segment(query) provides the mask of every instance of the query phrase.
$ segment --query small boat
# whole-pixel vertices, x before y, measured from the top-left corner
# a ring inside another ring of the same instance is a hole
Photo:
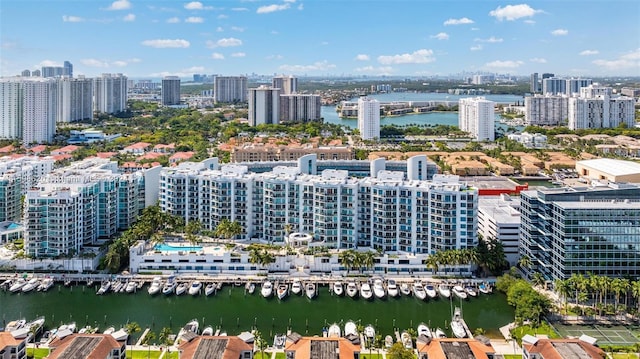
[[[213,328],[210,326],[208,326],[203,330],[201,335],[206,336],[212,336],[214,333]]]
[[[64,286],[67,287],[71,286],[72,281],[69,277],[68,279],[65,279],[64,282]]]
[[[374,282],[373,287],[373,291],[376,298],[380,299],[384,299],[386,295],[386,293],[381,279],[375,279]]]
[[[95,328],[91,326],[87,325],[79,330],[78,333],[82,334],[84,333],[91,334],[95,334],[98,330],[98,328]]]
[[[372,292],[369,284],[367,283],[363,283],[361,286],[360,292],[360,296],[365,299],[367,300],[372,298],[373,296],[373,292]]]
[[[438,327],[435,332],[435,337],[438,338],[447,338],[447,337],[445,333],[442,329]]]
[[[418,337],[423,336],[427,338],[432,338],[433,336],[431,331],[424,323],[420,323],[417,328],[417,333]]]
[[[189,294],[194,296],[200,294],[202,288],[202,284],[201,282],[196,280],[197,281],[192,282],[188,290],[188,292]]]
[[[166,283],[164,285],[162,289],[162,293],[165,295],[169,295],[174,293],[176,289],[177,285],[177,284],[173,277],[170,277]]]
[[[472,286],[467,286],[464,288],[467,294],[472,297],[476,297],[478,293],[477,292]]]
[[[298,278],[294,279],[292,284],[291,291],[292,293],[297,295],[301,293],[302,291],[302,284]]]
[[[115,328],[113,327],[108,327],[103,333],[103,334],[107,334],[107,335],[111,334],[115,332]]]
[[[401,283],[400,287],[400,291],[402,295],[407,296],[411,295],[411,289],[408,283]]]
[[[425,286],[425,290],[428,297],[432,299],[437,297],[437,292],[435,288],[432,284],[428,284]]]
[[[21,291],[24,293],[29,292],[37,288],[40,284],[40,280],[37,278],[31,278],[21,289]]]
[[[448,298],[451,296],[451,292],[449,288],[446,284],[440,284],[438,287],[438,291],[440,295],[446,298]]]
[[[384,340],[385,342],[385,346],[386,348],[390,348],[393,345],[394,341],[392,336],[390,335],[386,335]]]
[[[420,300],[425,300],[426,296],[426,294],[425,290],[421,281],[415,281],[413,285],[413,292],[415,297]]]
[[[162,281],[161,277],[155,277],[152,282],[149,288],[148,289],[148,293],[153,296],[154,295],[158,294],[162,289]]]
[[[279,284],[277,287],[277,295],[279,300],[283,300],[288,294],[288,289],[289,291],[288,284],[284,283],[283,284]]]
[[[280,335],[276,334],[274,337],[274,347],[277,349],[284,349],[286,341],[287,336],[283,334],[284,335]]]
[[[375,338],[375,331],[374,327],[370,324],[364,328],[364,336],[369,339],[372,340]]]
[[[223,286],[223,282],[218,282],[216,288],[216,290],[221,290],[222,286]]]
[[[20,329],[26,325],[26,320],[24,319],[20,319],[18,320],[10,321],[6,326],[4,329],[5,332],[11,332]]]
[[[119,293],[121,289],[122,289],[125,284],[122,282],[118,280],[116,281],[114,281],[111,285],[112,288],[110,289],[115,293]]]
[[[316,296],[317,292],[316,289],[316,285],[313,283],[307,283],[305,286],[305,296],[306,294],[307,298],[312,299]]]
[[[251,282],[250,282],[248,287],[247,290],[248,294],[253,294],[255,291],[255,284]]]
[[[261,294],[264,298],[268,298],[272,295],[273,291],[273,286],[271,282],[269,281],[265,281],[262,285],[261,292]]]
[[[463,299],[467,299],[468,297],[468,296],[466,292],[462,286],[458,285],[457,285],[453,287],[452,291],[458,298]]]
[[[341,335],[341,331],[339,325],[338,325],[335,323],[328,327],[328,332],[327,336],[330,337],[340,337]]]
[[[126,283],[125,292],[128,293],[132,293],[137,290],[137,283],[134,281],[130,281]]]
[[[127,332],[126,328],[120,328],[120,329],[110,334],[116,341],[125,341],[128,339],[129,335],[128,330]]]
[[[347,295],[352,298],[354,298],[358,293],[358,288],[355,282],[348,282],[346,290]]]
[[[397,297],[399,293],[398,287],[394,279],[389,279],[388,282],[387,287],[387,291],[390,297]]]
[[[413,349],[413,343],[410,334],[409,334],[405,331],[403,331],[401,335],[401,341],[405,348],[409,349]]]
[[[213,283],[208,283],[205,288],[205,295],[208,296],[209,296],[215,292],[216,288],[216,284],[212,282]]]
[[[54,284],[54,280],[51,278],[44,278],[41,283],[38,287],[37,290],[40,291],[45,292],[49,290]]]
[[[492,293],[492,289],[490,285],[486,283],[481,283],[479,286],[479,291],[484,294],[488,294]]]
[[[94,282],[93,278],[88,278],[86,284],[87,287],[89,287],[93,286]]]
[[[10,287],[12,283],[12,279],[8,279],[4,281],[0,284],[0,288],[4,289]]]
[[[178,338],[180,338],[187,333],[192,332],[190,333],[198,334],[199,324],[197,320],[198,319],[194,319],[189,322],[182,328],[180,330],[178,334]]]
[[[45,331],[40,339],[39,343],[42,344],[40,345],[46,344],[51,340],[55,333],[51,331]]]
[[[350,335],[353,335],[358,336],[357,328],[356,324],[352,321],[348,321],[345,325],[344,332],[344,336],[346,337]]]
[[[451,323],[451,328],[454,335],[458,338],[465,338],[466,336],[466,331],[461,321],[462,317],[461,308],[457,307],[455,307],[454,313],[452,317]]]
[[[100,287],[97,291],[96,294],[98,295],[102,295],[106,294],[110,290],[111,284],[111,282],[109,281],[103,281]]]
[[[9,291],[13,293],[21,291],[23,287],[27,284],[27,281],[25,279],[21,278],[20,277],[17,281],[13,282],[11,286],[9,287]]]
[[[333,283],[332,289],[334,294],[338,296],[342,296],[344,292],[342,282],[338,281],[337,281]]]
[[[187,291],[188,285],[186,282],[181,282],[183,283],[178,284],[176,288],[175,289],[175,294],[179,296],[180,295],[184,294]]]
[[[77,328],[76,326],[76,322],[69,322],[71,323],[60,325],[57,329],[57,335],[59,336],[66,333],[67,335],[75,332]]]

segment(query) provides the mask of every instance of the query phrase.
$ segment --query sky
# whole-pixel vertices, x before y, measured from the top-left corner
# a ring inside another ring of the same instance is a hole
[[[220,0],[183,1],[116,0],[0,0],[0,76],[13,76],[25,69],[38,69],[42,66],[61,66],[66,59],[74,65],[74,75],[83,74],[90,77],[105,73],[122,73],[132,78],[158,78],[169,75],[190,79],[194,73],[230,75],[251,74],[293,74],[299,76],[445,76],[462,72],[488,72],[517,75],[548,72],[566,76],[640,76],[640,0],[550,0],[534,1],[448,0]]]

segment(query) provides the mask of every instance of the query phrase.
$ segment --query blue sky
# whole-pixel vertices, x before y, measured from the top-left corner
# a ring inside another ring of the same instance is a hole
[[[158,1],[136,0],[1,0],[0,5],[0,72],[2,76],[16,75],[24,69],[35,69],[45,65],[61,65],[65,59],[74,63],[74,74],[97,75],[104,72],[121,72],[133,78],[156,78],[166,75],[177,75],[188,79],[195,73],[235,75],[244,74],[349,75],[367,75],[422,76],[455,74],[464,71],[484,71],[525,75],[534,72],[550,72],[566,76],[640,75],[640,0],[569,0],[513,2],[478,0],[463,1],[397,0],[244,0]]]

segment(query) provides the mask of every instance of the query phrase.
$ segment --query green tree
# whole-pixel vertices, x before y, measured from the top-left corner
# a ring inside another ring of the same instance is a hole
[[[402,343],[397,342],[392,345],[387,351],[386,358],[391,359],[415,359],[414,353],[412,349],[405,348]]]
[[[354,266],[356,259],[356,254],[354,250],[348,249],[350,250],[344,250],[340,252],[338,256],[339,256],[340,263],[347,269],[347,275],[349,275],[349,271],[354,268]]]
[[[267,348],[268,344],[266,340],[263,337],[261,332],[255,329],[254,334],[254,344],[256,348],[258,348],[259,352],[262,354],[261,357],[264,357],[264,350]]]
[[[202,229],[202,225],[200,221],[196,220],[190,220],[185,227],[185,239],[193,245],[194,245],[200,242],[200,239],[199,234]]]
[[[159,334],[158,338],[160,342],[166,345],[168,345],[172,344],[170,338],[173,333],[170,327],[163,327],[159,333]]]
[[[239,222],[235,221],[231,221],[226,218],[219,223],[214,232],[217,237],[227,239],[231,239],[238,235],[242,233],[243,231],[242,227]]]

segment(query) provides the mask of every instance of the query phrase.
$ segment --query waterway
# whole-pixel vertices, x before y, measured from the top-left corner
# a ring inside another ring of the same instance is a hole
[[[0,291],[0,318],[3,328],[7,322],[19,318],[34,319],[39,316],[45,315],[47,328],[57,327],[64,322],[75,321],[78,326],[92,325],[104,329],[110,326],[118,327],[130,322],[138,322],[142,328],[148,327],[157,334],[164,327],[171,327],[175,334],[186,322],[194,318],[199,320],[201,329],[208,325],[221,328],[231,336],[255,327],[270,338],[289,329],[305,335],[320,335],[323,328],[335,322],[344,324],[348,319],[364,325],[373,324],[380,335],[393,334],[394,329],[416,328],[421,321],[434,328],[441,327],[451,334],[448,326],[453,306],[462,306],[464,318],[472,331],[479,327],[485,329],[489,335],[499,336],[498,328],[514,320],[514,311],[507,303],[504,295],[496,292],[463,301],[441,299],[421,301],[413,297],[389,298],[385,300],[366,300],[332,296],[327,286],[320,287],[319,295],[312,301],[303,296],[290,296],[281,302],[277,298],[265,299],[259,294],[259,287],[253,295],[245,294],[244,287],[224,286],[215,296],[149,296],[145,287],[134,294],[110,294],[97,297],[95,289],[80,285],[68,288],[58,283],[48,293],[39,292],[12,294],[6,291]]]

